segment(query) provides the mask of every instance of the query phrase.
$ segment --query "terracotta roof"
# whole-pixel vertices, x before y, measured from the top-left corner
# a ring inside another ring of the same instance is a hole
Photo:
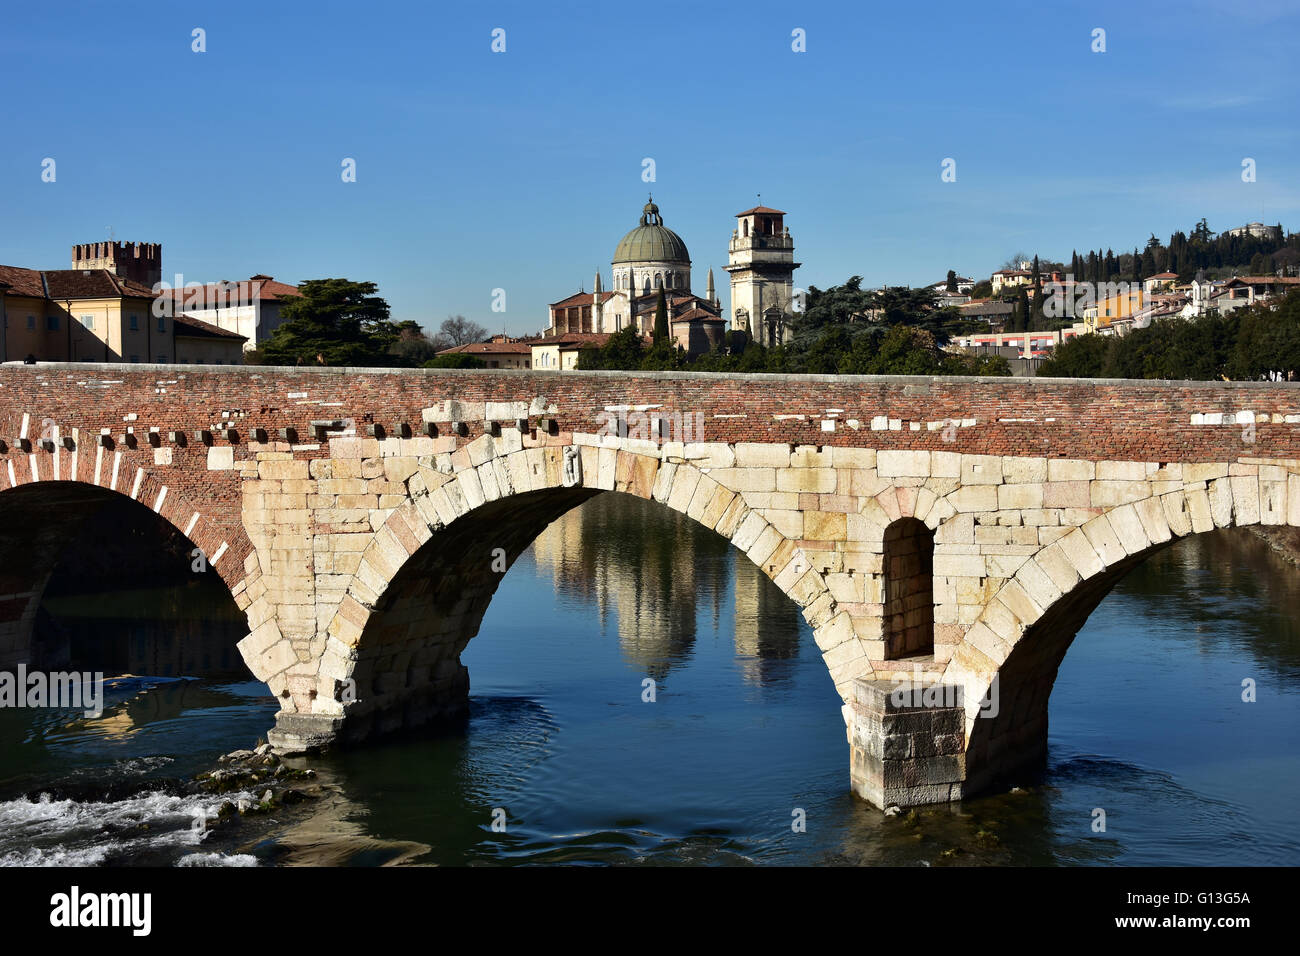
[[[107,269],[86,270],[46,270],[42,272],[44,278],[47,297],[54,300],[67,299],[132,297],[153,299],[154,294],[151,289],[139,283],[118,277]]]
[[[695,308],[676,317],[671,320],[671,325],[680,322],[700,321],[717,322],[721,322],[725,321],[715,314],[706,310]]]
[[[1300,284],[1300,277],[1258,276],[1237,276],[1228,281],[1224,287],[1236,284],[1245,285],[1295,285]]]
[[[202,338],[216,338],[246,341],[247,337],[232,331],[222,329],[215,325],[184,314],[178,314],[173,317],[176,324],[175,334],[179,337]]]
[[[43,298],[45,294],[40,272],[36,270],[27,269],[19,267],[0,265],[0,284],[5,284],[9,286],[7,294],[12,295],[31,296]]]
[[[578,305],[581,304],[592,304],[595,293],[579,292],[572,295],[566,298],[550,304],[551,308],[557,307]],[[601,291],[599,300],[602,304],[615,294],[609,291]]]
[[[784,215],[785,213],[780,210],[760,205],[736,214],[737,217],[754,214],[765,214]]]
[[[1146,277],[1149,279],[1177,279],[1177,274],[1170,272],[1166,272]]]
[[[1032,271],[1028,270],[1010,269],[1001,269],[991,274],[994,275],[1019,276],[1027,276],[1032,275]]]
[[[504,343],[498,342],[489,342],[485,343],[469,343],[438,351],[438,355],[453,354],[531,354],[531,348],[530,344],[519,342]]]
[[[206,283],[162,290],[158,295],[186,308],[216,307],[247,304],[257,301],[278,301],[287,297],[302,297],[296,286],[274,281],[271,277],[259,274],[237,282]]]

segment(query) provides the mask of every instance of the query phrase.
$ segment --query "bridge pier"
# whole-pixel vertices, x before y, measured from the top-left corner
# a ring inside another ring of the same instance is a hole
[[[855,680],[852,707],[853,716],[850,731],[851,753],[851,786],[855,794],[880,809],[950,802],[961,799],[966,774],[964,689],[957,685],[904,683],[882,680]]]
[[[278,752],[289,754],[319,751],[336,744],[354,744],[370,739],[437,725],[455,726],[469,715],[469,670],[456,659],[443,661],[428,671],[424,682],[401,688],[398,692],[370,699],[367,706],[349,708],[343,715],[279,712],[273,729],[268,732],[267,740]]]

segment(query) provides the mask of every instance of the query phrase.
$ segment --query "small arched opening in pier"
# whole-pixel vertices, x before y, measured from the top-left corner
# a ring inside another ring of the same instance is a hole
[[[934,653],[934,617],[933,572],[934,532],[921,521],[910,517],[896,520],[886,528],[884,535],[883,579],[884,605],[883,635],[886,645],[886,659],[896,659]]]

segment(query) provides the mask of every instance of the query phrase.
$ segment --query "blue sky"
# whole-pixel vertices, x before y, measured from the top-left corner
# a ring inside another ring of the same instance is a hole
[[[615,3],[122,3],[16,4],[0,33],[0,264],[66,269],[72,243],[116,238],[162,242],[165,274],[210,281],[267,273],[287,282],[335,275],[376,281],[397,317],[433,327],[456,312],[515,335],[544,327],[547,305],[609,273],[614,245],[636,222],[649,189],[692,253],[695,291],[712,265],[726,306],[724,263],[734,214],[762,200],[786,211],[799,262],[797,285],[826,287],[859,273],[868,285],[929,283],[950,269],[984,277],[1017,250],[1066,259],[1073,247],[1112,246],[1118,252],[1206,217],[1216,231],[1257,219],[1300,229],[1299,2],[1192,0],[1175,3]],[[357,183],[341,182],[343,158],[357,160]],[[1241,182],[1242,158],[1256,160],[1257,182]],[[206,29],[207,53],[190,50],[195,27]],[[506,53],[491,52],[492,29],[506,30]],[[40,181],[45,157],[57,161],[57,182]],[[941,182],[941,161],[956,159],[956,182]],[[491,311],[494,288],[506,289],[506,313]],[[1106,53],[1090,51],[1096,27],[1106,30]],[[806,53],[790,49],[795,28],[806,31]],[[655,159],[656,182],[641,181],[645,157]]]

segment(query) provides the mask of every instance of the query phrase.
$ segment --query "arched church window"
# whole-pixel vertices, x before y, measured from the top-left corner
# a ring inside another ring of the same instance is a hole
[[[749,225],[748,220],[743,220],[743,236],[747,239],[749,236]]]
[[[657,273],[654,279],[654,286],[656,290],[662,287],[662,276]]]

